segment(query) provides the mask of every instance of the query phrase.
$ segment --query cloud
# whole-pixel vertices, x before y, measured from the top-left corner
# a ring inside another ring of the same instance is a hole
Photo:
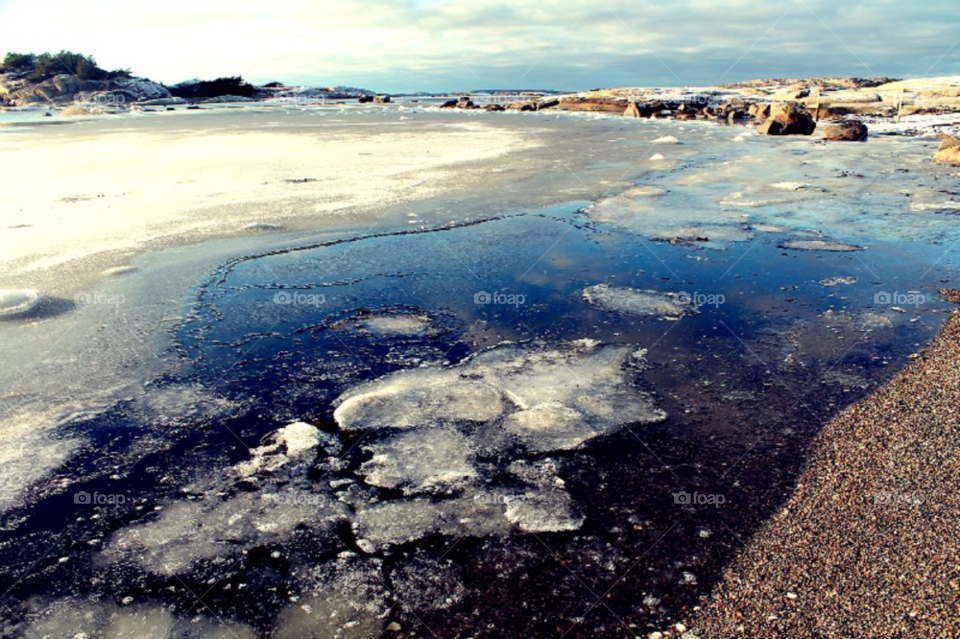
[[[353,84],[394,91],[406,89],[445,90],[504,87],[553,87],[570,89],[620,85],[698,85],[756,77],[795,77],[821,75],[923,75],[935,63],[933,74],[960,73],[960,45],[950,52],[960,11],[957,3],[935,0],[917,6],[889,0],[843,3],[830,0],[789,0],[785,2],[692,0],[672,3],[629,0],[595,0],[480,2],[473,0],[321,0],[290,0],[268,4],[252,0],[167,0],[163,3],[89,2],[10,0],[0,5],[7,49],[29,51],[66,48],[93,54],[104,67],[131,67],[136,73],[171,83],[185,78],[241,74],[255,81],[277,80],[313,84]]]

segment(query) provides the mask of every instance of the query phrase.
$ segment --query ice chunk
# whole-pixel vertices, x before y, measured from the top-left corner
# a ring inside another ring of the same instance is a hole
[[[725,248],[731,243],[749,241],[753,236],[749,230],[739,225],[704,224],[695,226],[675,228],[666,228],[658,233],[652,238],[656,241],[667,241],[674,243],[708,242],[707,247],[720,249]]]
[[[402,489],[405,494],[426,493],[450,493],[478,475],[471,462],[472,454],[466,437],[454,430],[431,428],[405,432],[367,447],[374,454],[371,460],[362,465],[361,470],[369,484],[382,487]]]
[[[777,190],[792,191],[796,191],[808,188],[810,188],[810,185],[799,182],[785,181],[771,184],[770,187]]]
[[[449,561],[443,562],[427,557],[421,552],[417,552],[406,562],[397,566],[391,573],[390,577],[395,591],[398,593],[401,607],[407,611],[425,610],[429,611],[446,609],[462,599],[466,590],[456,571]]]
[[[481,381],[461,378],[457,373],[446,370],[407,370],[362,386],[338,399],[339,405],[334,414],[336,421],[344,430],[358,430],[392,428],[411,428],[440,421],[487,421],[499,417],[503,410],[502,399],[497,389]]]
[[[196,561],[284,540],[297,528],[311,529],[321,537],[335,538],[335,527],[348,517],[347,507],[326,493],[318,493],[306,477],[314,456],[307,454],[322,444],[335,451],[340,445],[336,439],[303,422],[297,422],[272,433],[264,439],[264,445],[251,451],[251,459],[237,464],[222,477],[218,474],[187,487],[186,492],[205,496],[201,500],[175,502],[160,512],[158,519],[117,532],[103,553],[107,560],[125,559],[136,562],[153,572],[164,575],[185,573]],[[237,479],[259,485],[260,491],[236,492],[231,485]]]
[[[380,315],[363,320],[361,324],[365,329],[373,333],[385,335],[415,335],[420,333],[429,326],[430,321],[429,317],[417,315]]]
[[[363,639],[380,636],[384,617],[391,607],[386,602],[386,591],[381,560],[366,558],[350,552],[343,552],[333,561],[310,568],[307,573],[297,576],[305,585],[300,599],[283,609],[277,619],[275,629],[269,636],[279,639],[298,639],[306,637],[321,637],[335,639]]]
[[[655,291],[613,287],[605,283],[585,288],[582,293],[585,300],[592,305],[609,312],[641,316],[655,316],[670,320],[675,320],[698,311],[690,298],[672,293],[663,293]]]
[[[517,461],[510,465],[509,469],[511,473],[531,484],[533,488],[524,492],[523,496],[515,496],[508,499],[505,514],[508,520],[517,524],[521,530],[529,532],[554,532],[576,530],[583,524],[584,517],[578,513],[571,496],[563,489],[564,483],[558,474],[556,464],[551,458],[535,462]]]
[[[837,241],[814,239],[791,239],[778,244],[778,248],[812,251],[845,252],[852,252],[865,250],[865,247],[845,243]]]
[[[847,285],[855,284],[858,281],[856,277],[838,276],[834,276],[824,279],[818,280],[818,284],[827,287],[834,287],[842,284]]]
[[[177,502],[162,510],[157,520],[122,530],[116,534],[103,554],[109,560],[125,558],[136,562],[154,573],[168,576],[183,573],[198,561],[283,540],[299,525],[333,537],[336,524],[347,516],[345,506],[324,495],[309,494],[310,498],[281,498],[276,494],[240,493],[235,496],[224,498],[212,496],[200,501]]]
[[[43,300],[43,295],[35,289],[0,289],[0,317],[10,317],[25,314],[37,306]]]
[[[249,477],[264,472],[274,472],[296,459],[301,459],[309,452],[322,444],[328,454],[337,455],[342,447],[337,438],[321,431],[314,426],[303,422],[295,422],[264,437],[263,445],[251,450],[251,459],[238,464],[235,469],[240,476]]]
[[[504,429],[523,440],[524,444],[532,450],[539,452],[574,448],[599,434],[585,422],[584,417],[580,412],[556,402],[540,404],[511,415],[504,422]]]
[[[676,137],[667,135],[669,136],[663,136],[654,140],[652,144],[680,144],[679,140]]]

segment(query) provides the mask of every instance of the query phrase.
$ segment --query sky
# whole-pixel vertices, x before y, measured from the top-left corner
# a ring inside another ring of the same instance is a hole
[[[460,91],[495,88],[548,88],[568,90],[623,86],[700,86],[757,78],[796,78],[834,76],[881,76],[911,78],[960,74],[960,3],[956,0],[873,0],[866,2],[835,0],[499,0],[185,0],[142,2],[105,0],[0,0],[0,53],[71,50],[94,56],[102,68],[130,68],[134,74],[170,84],[187,79],[239,75],[256,84],[276,80],[293,85],[362,87],[384,92],[425,91]]]

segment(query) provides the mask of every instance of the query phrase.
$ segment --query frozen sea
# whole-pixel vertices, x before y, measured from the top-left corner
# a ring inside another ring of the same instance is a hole
[[[480,179],[409,200],[375,205],[363,215],[297,225],[289,211],[309,208],[311,194],[265,202],[259,226],[136,250],[126,268],[72,282],[63,271],[43,275],[59,290],[34,303],[14,291],[34,287],[26,274],[4,276],[6,314],[0,318],[0,507],[0,619],[5,637],[115,637],[644,636],[686,616],[715,583],[724,565],[787,497],[813,437],[832,416],[878,387],[936,334],[950,309],[936,291],[958,282],[960,226],[956,168],[930,164],[936,140],[878,135],[865,144],[825,144],[811,138],[763,138],[745,126],[631,120],[593,115],[448,113],[408,104],[377,109],[245,107],[204,113],[144,114],[58,126],[8,127],[18,136],[96,136],[128,125],[131,136],[174,126],[201,135],[211,130],[313,132],[332,137],[362,128],[374,137],[461,123],[506,131],[526,142],[502,158],[486,159]],[[12,248],[18,224],[0,229]]]

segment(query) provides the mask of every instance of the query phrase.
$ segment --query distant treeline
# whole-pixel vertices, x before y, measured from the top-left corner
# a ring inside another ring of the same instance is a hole
[[[108,71],[99,67],[93,57],[69,51],[61,51],[57,53],[7,53],[0,67],[0,73],[20,73],[33,80],[40,81],[62,74],[71,74],[82,80],[92,80],[97,81],[117,78],[130,77],[130,71],[126,69]]]

